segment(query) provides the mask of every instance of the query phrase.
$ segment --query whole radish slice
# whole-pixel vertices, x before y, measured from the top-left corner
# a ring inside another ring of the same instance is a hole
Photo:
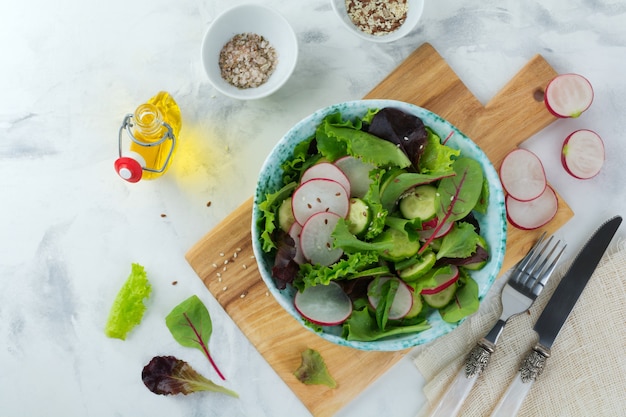
[[[368,287],[368,299],[372,307],[376,309],[380,301],[381,293],[383,284],[389,280],[397,280],[399,284],[390,309],[388,318],[392,320],[400,319],[406,316],[410,311],[414,303],[412,289],[400,279],[395,277],[382,277],[373,280]]]
[[[369,186],[372,181],[369,177],[369,172],[377,167],[372,164],[364,162],[361,160],[352,156],[347,156],[339,159],[334,163],[338,168],[342,170],[349,180],[351,187],[351,196],[363,198],[369,189]]]
[[[328,162],[323,162],[312,166],[304,172],[300,181],[302,183],[314,179],[327,179],[335,181],[342,185],[350,196],[351,185],[348,178],[340,168]]]
[[[348,214],[349,208],[349,195],[342,185],[335,181],[326,179],[312,179],[300,185],[295,191],[292,198],[292,208],[295,220],[302,225],[314,214],[322,212],[330,212],[338,214],[340,217],[344,217]]]
[[[604,163],[605,157],[605,151],[603,141],[597,133],[586,129],[582,129],[574,132],[567,137],[563,144],[561,157],[561,161],[566,171],[575,178],[582,179],[588,179],[597,175],[600,171]]]
[[[501,182],[503,187],[508,194],[515,199],[521,201],[529,201],[535,199],[543,193],[547,185],[546,177],[543,165],[537,155],[526,149],[517,148],[506,155],[502,162],[499,173]]]
[[[590,82],[583,76],[576,74],[562,74],[552,79],[545,88],[544,101],[548,110],[557,117],[562,118],[575,118],[581,115],[584,111],[588,109],[592,102],[594,97],[593,89]]]
[[[549,185],[540,196],[530,201],[520,201],[516,200],[509,195],[507,196],[505,201],[507,217],[510,223],[519,229],[528,230],[536,229],[544,225],[554,218],[558,209],[558,200],[556,194]]]
[[[294,298],[294,306],[299,313],[308,320],[316,324],[324,326],[330,326],[340,324],[348,318],[352,312],[352,304],[350,299],[337,282],[332,281],[327,285],[321,284],[307,288],[301,292],[297,292]]]
[[[298,222],[294,222],[289,229],[288,233],[290,237],[294,240],[295,244],[296,253],[294,259],[295,263],[302,264],[306,262],[306,261],[302,252],[300,240],[301,233],[302,227]]]
[[[337,214],[328,212],[322,212],[311,216],[303,226],[300,235],[300,245],[303,255],[310,263],[325,266],[331,265],[339,259],[343,254],[342,248],[333,248],[333,241],[332,234],[340,218]]]

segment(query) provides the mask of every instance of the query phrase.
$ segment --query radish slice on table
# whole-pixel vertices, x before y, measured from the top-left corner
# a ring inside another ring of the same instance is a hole
[[[340,324],[348,318],[352,312],[352,304],[350,299],[338,283],[332,281],[327,285],[321,284],[307,288],[301,292],[297,292],[294,298],[294,306],[299,313],[308,320],[316,324],[326,326],[336,325]]]
[[[296,253],[294,259],[295,263],[302,264],[306,262],[306,260],[302,252],[300,240],[301,233],[302,227],[298,222],[294,222],[291,226],[288,232],[289,236],[294,240],[295,244]]]
[[[351,185],[349,179],[339,167],[327,162],[323,162],[312,166],[304,172],[300,181],[302,183],[314,179],[329,179],[337,182],[343,186],[348,194],[349,196]]]
[[[593,89],[589,81],[581,75],[575,74],[563,74],[557,76],[548,83],[545,90],[544,101],[548,110],[557,117],[564,118],[574,118],[580,116],[584,111],[588,109],[592,102],[594,97]]]
[[[558,209],[558,200],[556,194],[549,185],[540,196],[530,201],[520,201],[516,200],[509,195],[507,196],[505,201],[507,217],[510,223],[519,229],[528,230],[536,229],[544,225],[554,218]]]
[[[303,226],[300,235],[300,246],[304,256],[310,263],[325,266],[331,265],[338,260],[343,254],[342,248],[333,248],[333,241],[332,234],[340,218],[337,214],[328,212],[322,212],[311,216]]]
[[[350,156],[339,158],[334,164],[340,169],[341,169],[348,178],[351,186],[351,196],[361,198],[365,196],[369,189],[369,186],[372,181],[369,177],[369,172],[377,167],[372,164],[364,162],[357,158]]]
[[[400,319],[406,316],[410,311],[414,302],[412,289],[408,285],[398,278],[394,277],[382,277],[373,280],[368,287],[368,299],[372,307],[376,309],[380,300],[382,285],[389,280],[397,280],[399,284],[389,312],[388,318],[392,320]]]
[[[535,199],[543,193],[547,185],[546,175],[542,164],[539,158],[529,150],[517,148],[506,155],[502,162],[499,173],[502,185],[507,193],[516,200],[523,201],[529,201]]]
[[[603,142],[599,135],[593,131],[582,129],[574,132],[566,138],[563,144],[561,158],[563,166],[568,173],[574,177],[580,179],[588,179],[597,175],[603,165],[605,158],[605,151]]]
[[[330,212],[338,214],[341,217],[346,217],[349,210],[349,195],[342,185],[335,181],[326,179],[312,179],[300,185],[295,191],[292,198],[292,208],[295,220],[302,225],[314,214],[322,212]]]

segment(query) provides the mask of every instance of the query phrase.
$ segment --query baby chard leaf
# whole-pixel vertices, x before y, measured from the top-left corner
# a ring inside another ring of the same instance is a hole
[[[209,391],[218,392],[238,398],[238,394],[224,387],[214,383],[197,372],[186,362],[178,359],[172,356],[156,356],[143,368],[142,375],[142,379],[147,388],[152,392],[159,395],[163,395],[188,394],[201,391]]]
[[[221,379],[225,381],[225,378],[216,365],[211,356],[208,347],[209,341],[212,331],[212,322],[207,308],[197,296],[193,295],[178,305],[170,312],[166,318],[166,324],[175,340],[183,346],[199,349],[203,352],[210,362]]]
[[[312,349],[308,348],[302,354],[302,361],[300,367],[293,373],[300,382],[309,385],[325,385],[331,388],[335,388],[337,386],[336,382],[329,373],[323,358],[320,353]]]

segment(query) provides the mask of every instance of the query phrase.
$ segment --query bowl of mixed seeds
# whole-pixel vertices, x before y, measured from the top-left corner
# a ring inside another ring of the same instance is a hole
[[[359,37],[374,42],[392,42],[405,36],[415,29],[421,17],[424,6],[424,0],[331,0],[332,7],[346,28]]]
[[[223,94],[236,99],[246,100],[263,98],[273,93],[283,86],[295,68],[298,54],[297,38],[289,22],[280,14],[272,8],[259,4],[243,4],[226,10],[214,19],[205,33],[201,49],[201,57],[204,68],[209,80],[216,90]]]

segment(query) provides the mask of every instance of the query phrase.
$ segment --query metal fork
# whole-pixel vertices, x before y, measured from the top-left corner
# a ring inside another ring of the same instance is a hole
[[[546,240],[546,233],[544,232],[527,254],[514,268],[501,293],[502,311],[499,319],[486,336],[479,340],[466,359],[465,366],[460,370],[455,379],[429,414],[432,417],[456,417],[461,407],[475,383],[486,367],[495,348],[498,339],[505,325],[509,319],[528,310],[541,292],[552,274],[560,257],[565,249],[565,245],[560,245],[560,241],[553,242],[553,235]]]

